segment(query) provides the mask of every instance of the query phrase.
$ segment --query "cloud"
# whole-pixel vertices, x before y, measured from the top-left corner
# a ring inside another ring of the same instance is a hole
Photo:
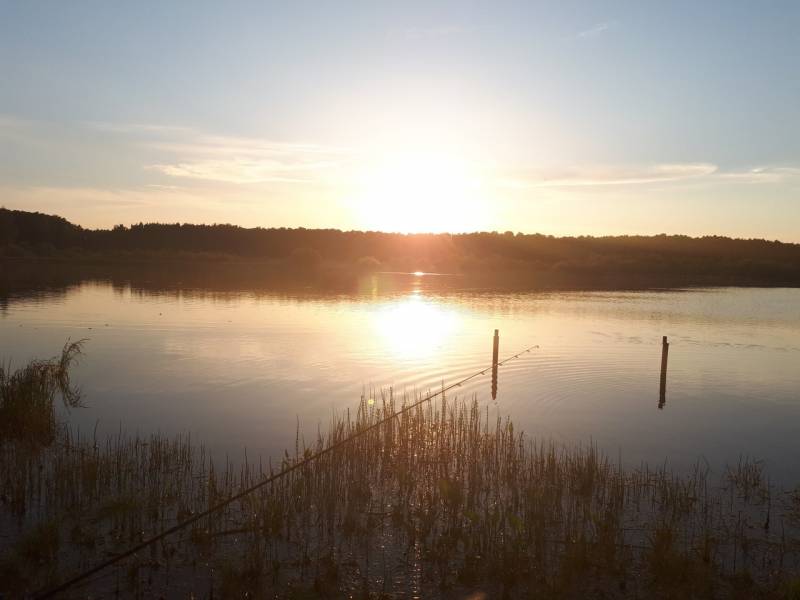
[[[762,166],[740,171],[731,171],[719,173],[719,178],[725,181],[729,181],[739,183],[775,183],[784,181],[788,179],[800,177],[800,168],[794,167],[766,167]]]
[[[153,135],[173,135],[177,134],[184,135],[192,134],[193,130],[187,127],[156,124],[128,123],[120,123],[91,121],[84,124],[91,128],[103,132],[115,134],[136,134],[148,136]]]
[[[177,158],[172,161],[149,165],[148,168],[170,176],[208,180],[236,184],[248,184],[273,182],[294,183],[311,183],[335,172],[336,168],[342,166],[349,154],[344,150],[316,145],[283,143],[250,139],[215,137],[200,137],[187,142],[155,144],[160,150],[172,153]]]
[[[125,177],[104,177],[93,165],[80,165],[82,178],[75,178],[75,169],[70,162],[70,178],[49,178],[52,183],[83,181],[87,187],[107,184],[129,189],[132,185],[148,186],[151,191],[177,191],[181,185],[195,189],[229,186],[254,187],[268,185],[297,187],[312,186],[316,194],[324,187],[332,193],[338,193],[358,183],[358,173],[369,168],[371,153],[367,147],[353,148],[315,143],[301,143],[256,137],[216,135],[185,126],[138,123],[85,122],[80,124],[83,136],[116,157],[124,157],[130,167]],[[516,168],[488,163],[475,165],[492,186],[520,189],[552,188],[556,189],[664,184],[682,182],[686,185],[714,185],[800,183],[800,168],[793,165],[765,165],[734,169],[722,168],[711,162],[675,162],[639,165],[586,165],[546,167],[524,166]],[[54,135],[53,124],[24,119],[0,113],[0,139],[22,144],[44,143]],[[75,124],[70,124],[69,136],[63,134],[64,146],[58,148],[57,158],[68,156],[80,139],[74,139]],[[85,136],[87,126],[101,136]],[[56,142],[49,140],[44,150],[56,152],[50,147]]]
[[[647,166],[629,167],[600,166],[596,167],[537,170],[523,170],[502,179],[503,185],[507,187],[522,188],[597,186],[619,186],[668,182],[710,176],[719,170],[716,165],[708,163],[672,163]]]
[[[173,164],[155,164],[148,167],[173,177],[183,177],[237,184],[247,184],[277,182],[288,183],[310,183],[316,180],[321,171],[328,170],[336,166],[337,162],[309,161],[304,156],[272,157],[265,156],[260,158],[239,158],[203,160]]]
[[[717,185],[727,183],[756,184],[769,184],[796,180],[800,181],[800,167],[784,166],[765,166],[736,170],[724,170],[711,163],[667,163],[645,166],[606,166],[536,169],[521,169],[502,175],[498,178],[502,187],[521,189],[534,188],[566,188],[604,186],[629,186],[661,183],[686,182]]]
[[[144,147],[152,157],[144,168],[170,177],[211,181],[232,184],[285,183],[312,183],[330,176],[349,159],[350,151],[344,148],[304,143],[292,143],[256,138],[213,135],[185,127],[142,124],[92,123],[94,129],[111,134],[134,138],[137,145]]]
[[[576,38],[581,39],[596,37],[608,31],[614,26],[614,22],[600,22],[589,28],[578,32],[575,36]]]

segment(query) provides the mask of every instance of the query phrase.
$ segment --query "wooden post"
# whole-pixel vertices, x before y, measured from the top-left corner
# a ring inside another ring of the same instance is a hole
[[[496,401],[497,393],[498,365],[499,353],[499,330],[495,329],[494,333],[493,344],[492,374],[492,399]]]
[[[666,388],[667,370],[668,362],[669,344],[667,336],[663,336],[662,341],[662,352],[661,369],[660,380],[659,409],[663,409],[666,399]]]

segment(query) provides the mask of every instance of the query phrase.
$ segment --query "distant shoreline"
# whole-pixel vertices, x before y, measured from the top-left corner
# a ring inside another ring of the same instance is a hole
[[[381,273],[453,274],[472,285],[495,289],[654,289],[708,286],[800,287],[800,244],[712,237],[666,236],[568,237],[491,232],[464,234],[401,234],[313,229],[247,229],[230,225],[142,224],[108,230],[86,230],[55,215],[0,209],[0,264],[5,272],[36,268],[37,272],[72,271],[75,276],[115,276],[120,271],[147,271],[146,276],[193,277],[203,280],[212,269],[216,278],[235,280],[237,284],[289,281],[345,289],[356,286],[366,277]]]

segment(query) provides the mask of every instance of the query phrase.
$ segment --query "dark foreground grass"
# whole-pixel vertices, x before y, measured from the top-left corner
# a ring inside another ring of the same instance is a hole
[[[80,391],[70,384],[70,368],[81,355],[83,345],[83,341],[66,343],[59,357],[48,360],[36,360],[17,370],[13,370],[10,365],[0,364],[0,439],[6,441],[12,439],[46,445],[55,441],[58,425],[55,412],[55,403],[59,395],[65,407],[74,408],[80,405]]]
[[[665,598],[799,598],[800,491],[783,493],[767,483],[759,463],[744,459],[716,478],[701,467],[679,476],[662,469],[625,469],[590,445],[569,447],[529,440],[507,420],[491,421],[477,403],[445,399],[409,410],[334,451],[108,570],[74,591],[73,597],[137,597],[310,598],[333,597],[386,598],[424,597]],[[356,413],[341,416],[308,447],[301,443],[278,464],[216,464],[187,436],[115,437],[100,441],[76,437],[61,427],[49,446],[33,445],[5,435],[0,443],[0,541],[0,588],[14,597],[50,586],[199,511],[314,452],[349,437],[402,408],[404,401],[388,392],[371,401],[362,398]]]

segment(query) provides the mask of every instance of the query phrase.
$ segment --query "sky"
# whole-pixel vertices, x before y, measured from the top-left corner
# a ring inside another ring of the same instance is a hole
[[[469,2],[269,2],[0,0],[0,206],[58,214],[89,228],[154,221],[404,231],[516,231],[563,235],[655,234],[724,235],[800,241],[800,1]]]

